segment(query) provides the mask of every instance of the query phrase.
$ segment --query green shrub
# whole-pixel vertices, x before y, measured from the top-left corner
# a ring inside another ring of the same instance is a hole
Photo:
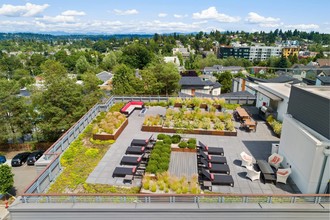
[[[157,137],[158,140],[164,140],[162,139],[166,138],[167,135],[165,134],[161,134],[163,133],[157,135]]]
[[[163,139],[163,143],[166,144],[172,144],[172,141],[170,137],[168,136],[167,136]]]
[[[188,143],[188,146],[186,146],[190,149],[196,149],[196,144],[192,143]]]
[[[152,192],[156,192],[157,190],[157,184],[153,182],[150,186],[150,191]]]
[[[270,125],[274,120],[273,115],[269,115],[266,120]]]
[[[158,169],[157,165],[153,164],[148,164],[147,169],[146,167],[146,172],[155,173],[156,173],[156,172]]]
[[[92,138],[89,139],[92,144],[99,145],[109,145],[114,143],[116,141],[114,140],[95,140]]]
[[[150,180],[145,180],[143,183],[143,189],[148,190],[149,190],[150,186]]]
[[[188,147],[188,146],[187,142],[181,142],[178,144],[179,148],[184,148]]]
[[[187,143],[190,144],[191,143],[196,145],[197,141],[196,142],[196,138],[191,138],[189,139],[188,139]]]
[[[85,155],[88,157],[96,158],[99,153],[99,149],[93,148],[89,148],[91,149],[86,150]]]
[[[180,142],[181,138],[181,136],[176,134],[172,136],[171,139],[173,144],[178,144]]]

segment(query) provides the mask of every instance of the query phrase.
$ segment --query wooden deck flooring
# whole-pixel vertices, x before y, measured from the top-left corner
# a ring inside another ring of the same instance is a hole
[[[195,174],[197,175],[198,174],[197,163],[197,158],[196,153],[176,152],[171,152],[171,157],[169,166],[169,170],[170,174],[175,176],[180,177],[186,176],[188,180],[189,179]]]

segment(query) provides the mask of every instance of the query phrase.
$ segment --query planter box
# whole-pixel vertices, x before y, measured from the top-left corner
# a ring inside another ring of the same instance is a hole
[[[184,152],[191,153],[195,153],[198,151],[196,149],[182,148],[178,148],[174,147],[176,148],[171,148],[171,151],[174,152]]]
[[[196,134],[209,135],[228,136],[237,136],[237,131],[232,131],[234,132],[229,131],[225,131],[207,130],[184,130],[182,131],[186,134]],[[141,131],[155,132],[164,133],[176,133],[177,130],[181,130],[183,129],[169,128],[158,126],[149,126],[143,125],[141,129]]]
[[[128,124],[128,120],[127,118],[117,130],[114,134],[93,134],[93,139],[96,140],[116,140],[122,132],[126,127]]]
[[[182,107],[182,103],[176,103],[175,102],[174,107],[178,107],[181,108]]]
[[[280,138],[280,135],[275,133],[272,126],[266,121],[266,124],[271,131],[273,135],[279,138]]]

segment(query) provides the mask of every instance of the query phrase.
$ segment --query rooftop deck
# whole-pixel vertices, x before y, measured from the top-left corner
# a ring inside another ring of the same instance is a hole
[[[299,193],[299,190],[289,177],[288,184],[277,183],[276,185],[269,183],[264,184],[261,180],[252,181],[246,178],[246,168],[241,167],[240,154],[243,150],[250,154],[256,159],[263,159],[267,160],[271,153],[271,143],[279,143],[279,138],[273,135],[267,126],[263,121],[258,121],[257,132],[248,132],[239,130],[238,122],[235,126],[238,132],[237,137],[214,136],[200,135],[183,135],[188,138],[193,137],[209,146],[216,147],[222,147],[224,150],[224,155],[227,159],[229,167],[235,183],[235,187],[225,186],[213,186],[211,191],[221,193],[263,194],[276,194]],[[144,118],[139,116],[139,111],[134,111],[129,118],[129,124],[117,140],[111,147],[95,169],[90,175],[87,180],[88,183],[95,183],[115,185],[122,185],[131,186],[123,183],[123,178],[112,178],[112,174],[116,166],[119,166],[120,161],[132,139],[136,138],[141,139],[148,139],[152,133],[156,137],[158,133],[142,132],[140,129],[143,122]],[[170,173],[177,175],[181,173],[193,173],[196,168],[196,162],[194,166],[191,170],[181,170],[178,158],[180,154],[172,154],[170,168]],[[145,115],[154,115],[158,114],[165,115],[165,108],[159,107],[151,107]],[[141,181],[137,180],[132,182],[134,186],[141,184]],[[254,109],[249,107],[248,112],[253,114]],[[174,166],[175,163],[179,165],[175,169]]]

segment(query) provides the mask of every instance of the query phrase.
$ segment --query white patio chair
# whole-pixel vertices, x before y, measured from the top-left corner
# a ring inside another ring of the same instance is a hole
[[[250,166],[252,166],[253,161],[253,157],[252,156],[247,154],[247,153],[243,151],[242,153],[241,151],[240,157],[241,155],[242,162],[241,166],[245,167]]]
[[[283,161],[284,157],[276,153],[273,153],[268,159],[268,163],[275,168],[278,169],[282,161]]]
[[[278,169],[276,173],[277,177],[276,180],[276,182],[280,182],[286,184],[287,179],[291,173],[292,172],[290,168],[287,168],[283,169]]]
[[[253,168],[253,166],[249,166],[245,167],[247,168],[247,173],[246,177],[250,179],[252,181],[260,179],[260,175],[261,171],[255,171]]]

